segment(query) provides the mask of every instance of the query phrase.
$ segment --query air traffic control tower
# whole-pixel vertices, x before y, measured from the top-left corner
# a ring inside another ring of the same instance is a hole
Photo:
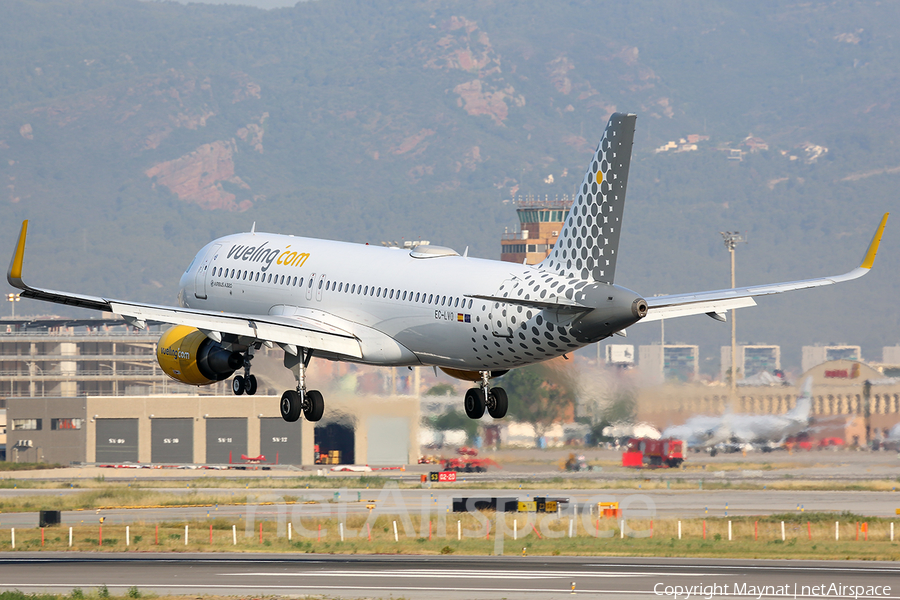
[[[540,262],[548,256],[558,238],[573,200],[567,195],[563,195],[562,199],[556,198],[551,200],[547,195],[543,200],[531,195],[516,199],[519,227],[517,231],[504,233],[501,242],[501,260],[532,265]]]

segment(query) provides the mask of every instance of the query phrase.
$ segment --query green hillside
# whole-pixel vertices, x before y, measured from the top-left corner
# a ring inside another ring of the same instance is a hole
[[[27,271],[35,284],[155,302],[173,302],[179,276],[198,248],[215,236],[251,228],[362,242],[421,238],[493,259],[499,257],[499,235],[516,221],[512,198],[518,194],[561,196],[573,191],[612,110],[635,112],[639,116],[617,281],[646,295],[728,286],[728,258],[718,231],[748,231],[750,243],[738,249],[738,283],[758,283],[839,273],[855,267],[883,211],[891,210],[900,173],[898,96],[900,6],[890,3],[567,2],[368,2],[327,0],[267,11],[247,7],[110,0],[8,0],[0,6],[0,218],[0,236],[11,247],[22,218],[32,219]],[[739,315],[740,340],[783,344],[783,362],[799,366],[801,344],[833,341],[863,345],[865,358],[880,360],[882,346],[898,343],[898,223],[890,222],[874,273],[858,283],[762,300]],[[707,371],[718,368],[718,346],[729,340],[730,327],[705,318],[667,322],[667,339],[701,344]],[[641,344],[657,338],[658,326],[635,326],[627,342]],[[61,309],[23,302],[16,311],[40,313]],[[672,140],[679,148],[655,152]]]

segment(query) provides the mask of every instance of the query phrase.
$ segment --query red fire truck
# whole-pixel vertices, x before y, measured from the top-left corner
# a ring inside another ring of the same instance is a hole
[[[630,438],[623,454],[623,466],[640,468],[645,466],[654,467],[678,467],[684,460],[683,448],[684,444],[682,440],[670,439]]]

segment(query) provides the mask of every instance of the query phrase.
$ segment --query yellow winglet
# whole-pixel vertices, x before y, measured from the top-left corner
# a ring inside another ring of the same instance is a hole
[[[886,223],[890,213],[885,213],[878,228],[875,233],[870,244],[860,267],[866,269],[871,269],[881,240]]]
[[[15,251],[10,263],[7,278],[10,284],[23,290],[22,275],[26,237],[27,232],[28,220],[24,220],[22,226]]]

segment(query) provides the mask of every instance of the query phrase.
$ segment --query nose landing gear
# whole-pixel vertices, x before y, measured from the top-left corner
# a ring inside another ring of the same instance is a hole
[[[490,387],[490,371],[481,371],[482,380],[479,388],[470,388],[466,393],[464,399],[464,407],[467,416],[472,419],[479,419],[483,416],[486,409],[489,415],[495,419],[501,419],[506,415],[508,408],[508,397],[505,390],[499,387]]]

